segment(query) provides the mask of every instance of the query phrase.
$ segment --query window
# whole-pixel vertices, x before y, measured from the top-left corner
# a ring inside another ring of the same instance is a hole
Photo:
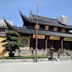
[[[35,27],[35,25],[28,25],[27,27],[31,29],[34,29]]]
[[[59,26],[58,31],[59,32],[61,32],[62,27],[61,29]]]
[[[53,31],[53,27],[51,26],[49,26],[49,31]]]
[[[65,28],[62,28],[62,32],[66,32]]]
[[[44,25],[40,25],[40,29],[43,30],[45,30],[45,26]]]

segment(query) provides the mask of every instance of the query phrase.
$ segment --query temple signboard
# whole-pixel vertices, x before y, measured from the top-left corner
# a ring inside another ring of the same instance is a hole
[[[37,36],[38,38],[39,39],[45,39],[45,35],[39,35]],[[36,38],[36,35],[34,34],[33,33],[33,38]]]
[[[65,37],[64,40],[65,41],[72,41],[72,38]]]
[[[60,37],[56,36],[50,36],[50,40],[60,40]]]

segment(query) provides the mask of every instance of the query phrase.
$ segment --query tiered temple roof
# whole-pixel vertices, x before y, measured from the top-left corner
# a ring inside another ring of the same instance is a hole
[[[34,29],[30,29],[26,27],[28,24],[36,24],[37,19],[37,15],[30,14],[32,15],[29,17],[29,18],[24,15],[20,12],[21,18],[22,16],[23,23],[23,27],[15,27],[10,24],[5,20],[5,22],[9,29],[18,31],[19,33],[24,34],[36,34],[36,30]],[[38,16],[38,20],[39,24],[44,25],[54,26],[59,27],[65,28],[71,30],[72,30],[72,26],[68,25],[65,25],[57,21],[59,20],[55,19],[49,18],[46,17]],[[39,29],[38,34],[45,35],[51,36],[50,35],[54,36],[67,37],[72,37],[72,34],[70,33],[57,32],[51,31],[40,30]]]
[[[28,21],[29,25],[31,23],[36,24],[37,18],[38,16],[38,23],[41,25],[47,25],[60,27],[65,28],[72,29],[72,26],[71,25],[63,24],[58,21],[58,19],[49,18],[47,17],[39,16],[32,14],[31,14],[29,18],[24,15],[20,12],[20,14],[24,23],[23,26],[27,24]]]

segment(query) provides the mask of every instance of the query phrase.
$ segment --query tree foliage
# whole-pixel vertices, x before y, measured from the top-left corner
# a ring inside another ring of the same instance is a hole
[[[19,49],[20,43],[18,39],[19,35],[16,31],[12,30],[9,30],[6,34],[6,39],[1,42],[8,42],[2,46],[5,46],[5,49],[9,52],[9,56],[12,57],[14,56],[14,51],[17,49]]]

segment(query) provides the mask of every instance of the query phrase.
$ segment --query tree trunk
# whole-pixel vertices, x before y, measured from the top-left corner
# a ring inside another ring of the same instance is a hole
[[[13,52],[9,52],[9,57],[14,57],[14,53]]]

